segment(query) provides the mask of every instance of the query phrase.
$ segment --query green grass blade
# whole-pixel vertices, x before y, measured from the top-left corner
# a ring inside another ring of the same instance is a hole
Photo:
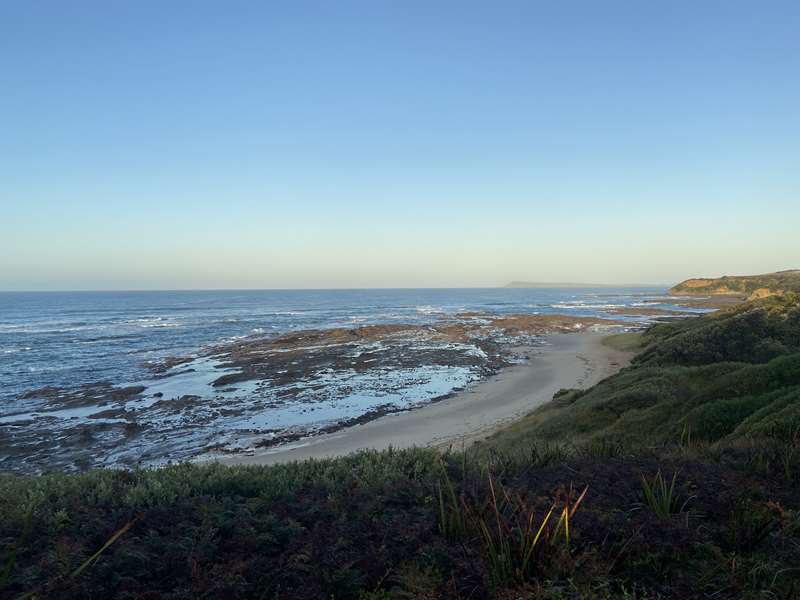
[[[111,536],[103,546],[76,569],[71,575],[73,579],[78,576],[89,566],[107,549],[118,539],[128,531],[133,525],[135,521],[130,521]]]

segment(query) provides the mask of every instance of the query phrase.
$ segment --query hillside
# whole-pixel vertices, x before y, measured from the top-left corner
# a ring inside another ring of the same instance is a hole
[[[759,275],[743,276],[725,276],[718,278],[698,278],[688,279],[671,288],[670,292],[675,295],[726,295],[747,297],[753,299],[788,292],[800,292],[800,270],[787,270],[779,272]]]
[[[105,471],[36,477],[0,476],[0,598],[229,598],[386,600],[391,599],[545,599],[800,598],[800,324],[800,299],[789,292],[705,316],[659,324],[646,331],[607,338],[610,345],[639,352],[630,366],[587,390],[564,390],[550,403],[471,450],[441,454],[431,449],[361,453],[344,458],[265,467],[231,467],[183,464],[157,470]]]
[[[490,445],[507,449],[524,440],[555,442],[567,439],[574,443],[593,443],[597,441],[630,444],[664,443],[688,435],[711,442],[739,440],[755,434],[781,435],[789,439],[800,431],[800,302],[794,293],[756,301],[697,319],[687,319],[656,325],[642,334],[624,334],[606,341],[616,343],[638,341],[639,351],[628,368],[587,390],[563,390],[555,399],[491,440]]]

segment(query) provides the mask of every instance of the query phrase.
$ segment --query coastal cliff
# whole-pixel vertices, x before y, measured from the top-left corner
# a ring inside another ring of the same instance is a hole
[[[746,298],[750,300],[783,294],[787,292],[800,292],[800,270],[794,269],[759,275],[735,276],[724,276],[717,278],[690,278],[676,285],[669,290],[672,295],[732,296]]]

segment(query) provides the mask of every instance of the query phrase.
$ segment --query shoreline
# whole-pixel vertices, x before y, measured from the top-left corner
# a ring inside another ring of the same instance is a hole
[[[462,444],[520,416],[553,396],[559,388],[587,384],[583,375],[596,367],[575,346],[641,322],[578,315],[496,314],[464,312],[431,324],[402,324],[362,325],[354,328],[304,329],[275,336],[253,336],[212,347],[191,357],[168,357],[159,363],[145,363],[153,376],[121,387],[107,380],[74,388],[44,387],[23,392],[21,410],[1,417],[0,460],[10,471],[21,472],[72,469],[158,466],[172,462],[273,462],[348,454],[359,449]],[[550,379],[558,380],[532,399],[527,392],[547,385]]]
[[[310,459],[321,459],[347,455],[362,449],[384,450],[390,448],[467,446],[486,437],[549,401],[558,390],[564,388],[589,387],[625,366],[634,354],[603,345],[602,341],[609,332],[584,332],[546,335],[547,346],[527,349],[531,355],[530,360],[522,364],[510,366],[498,373],[442,400],[413,410],[390,414],[368,422],[289,444],[258,451],[253,454],[204,457],[197,462],[216,462],[229,465],[256,464],[268,465]]]

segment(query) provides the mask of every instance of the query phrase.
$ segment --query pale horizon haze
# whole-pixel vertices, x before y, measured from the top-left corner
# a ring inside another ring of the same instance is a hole
[[[794,2],[265,2],[3,2],[0,13],[0,290],[493,287],[513,281],[670,285],[689,277],[760,273],[800,267],[800,3]]]

